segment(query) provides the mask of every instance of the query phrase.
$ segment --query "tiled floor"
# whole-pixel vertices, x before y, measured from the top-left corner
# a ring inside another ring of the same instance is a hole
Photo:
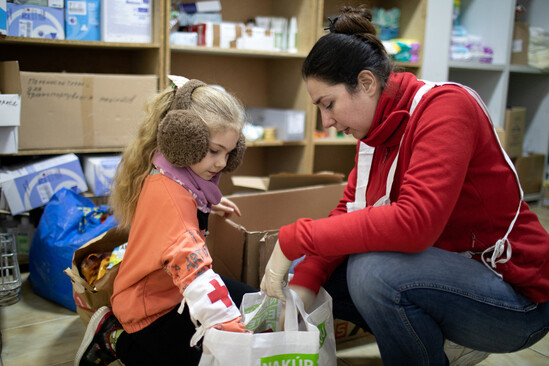
[[[72,365],[74,356],[84,334],[85,328],[78,315],[54,303],[37,296],[33,291],[28,281],[23,281],[21,300],[16,304],[5,307],[0,307],[0,328],[2,332],[3,346],[1,357],[4,366],[65,366]],[[358,365],[367,366],[377,366],[382,365],[378,350],[373,337],[365,337],[360,339],[343,343],[338,345],[338,366]],[[513,354],[491,355],[479,365],[486,366],[534,366],[549,365],[549,335],[531,348]],[[549,208],[544,208],[532,206],[533,211],[537,212],[545,228],[549,231]],[[22,278],[26,279],[29,273],[25,273]]]

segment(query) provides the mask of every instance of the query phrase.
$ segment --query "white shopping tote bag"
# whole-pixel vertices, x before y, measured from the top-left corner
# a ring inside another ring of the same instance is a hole
[[[284,330],[278,332],[277,325],[283,304],[277,299],[268,297],[262,292],[246,294],[243,299],[241,307],[244,321],[248,328],[256,333],[238,333],[222,331],[211,328],[206,331],[202,345],[203,351],[200,365],[247,366],[279,366],[286,365],[299,366],[336,365],[335,342],[331,304],[331,298],[322,288],[322,298],[318,297],[313,306],[314,310],[309,315],[305,312],[302,301],[294,291],[285,289],[286,300]],[[329,363],[319,363],[321,344],[326,350],[330,349],[333,362]],[[312,323],[323,317],[328,317],[318,325]],[[323,301],[318,308],[314,306]],[[313,316],[316,309],[320,310]]]

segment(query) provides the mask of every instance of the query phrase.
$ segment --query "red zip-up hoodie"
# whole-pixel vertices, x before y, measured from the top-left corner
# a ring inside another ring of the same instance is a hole
[[[291,260],[308,255],[296,268],[292,283],[317,291],[348,254],[376,251],[419,252],[432,246],[454,252],[471,252],[480,254],[504,237],[520,205],[520,214],[508,238],[512,249],[512,257],[505,263],[498,263],[495,270],[519,292],[535,302],[549,301],[549,235],[525,202],[520,203],[520,192],[514,174],[501,151],[491,123],[476,100],[462,87],[455,85],[436,86],[424,95],[412,115],[408,114],[415,92],[425,84],[410,73],[396,73],[391,75],[378,103],[372,126],[363,142],[375,148],[366,195],[367,208],[347,213],[346,202],[354,202],[357,173],[356,160],[342,198],[328,218],[316,220],[301,219],[280,229],[279,238],[282,251]],[[402,141],[390,197],[392,204],[379,207],[371,206],[385,194],[388,171],[397,154],[402,137]],[[478,254],[473,259],[481,260]]]

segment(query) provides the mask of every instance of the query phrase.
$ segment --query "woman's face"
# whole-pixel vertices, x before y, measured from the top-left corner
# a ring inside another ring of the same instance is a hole
[[[227,130],[221,132],[211,133],[209,141],[209,150],[205,157],[199,162],[190,166],[194,173],[204,180],[210,180],[226,166],[229,154],[236,146],[239,136],[238,132],[231,130]]]
[[[342,132],[348,135],[351,135],[357,139],[363,139],[367,134],[371,127],[380,93],[378,85],[375,78],[371,72],[364,71],[359,74],[359,80],[357,88],[354,93],[349,93],[344,84],[330,85],[316,78],[308,78],[306,81],[307,90],[314,104],[318,106],[321,114],[322,124],[325,129],[332,127],[336,128],[338,132]]]

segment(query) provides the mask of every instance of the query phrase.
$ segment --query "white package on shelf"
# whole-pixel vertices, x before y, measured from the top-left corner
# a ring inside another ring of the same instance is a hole
[[[101,37],[103,42],[147,43],[152,42],[152,0],[101,0]]]

